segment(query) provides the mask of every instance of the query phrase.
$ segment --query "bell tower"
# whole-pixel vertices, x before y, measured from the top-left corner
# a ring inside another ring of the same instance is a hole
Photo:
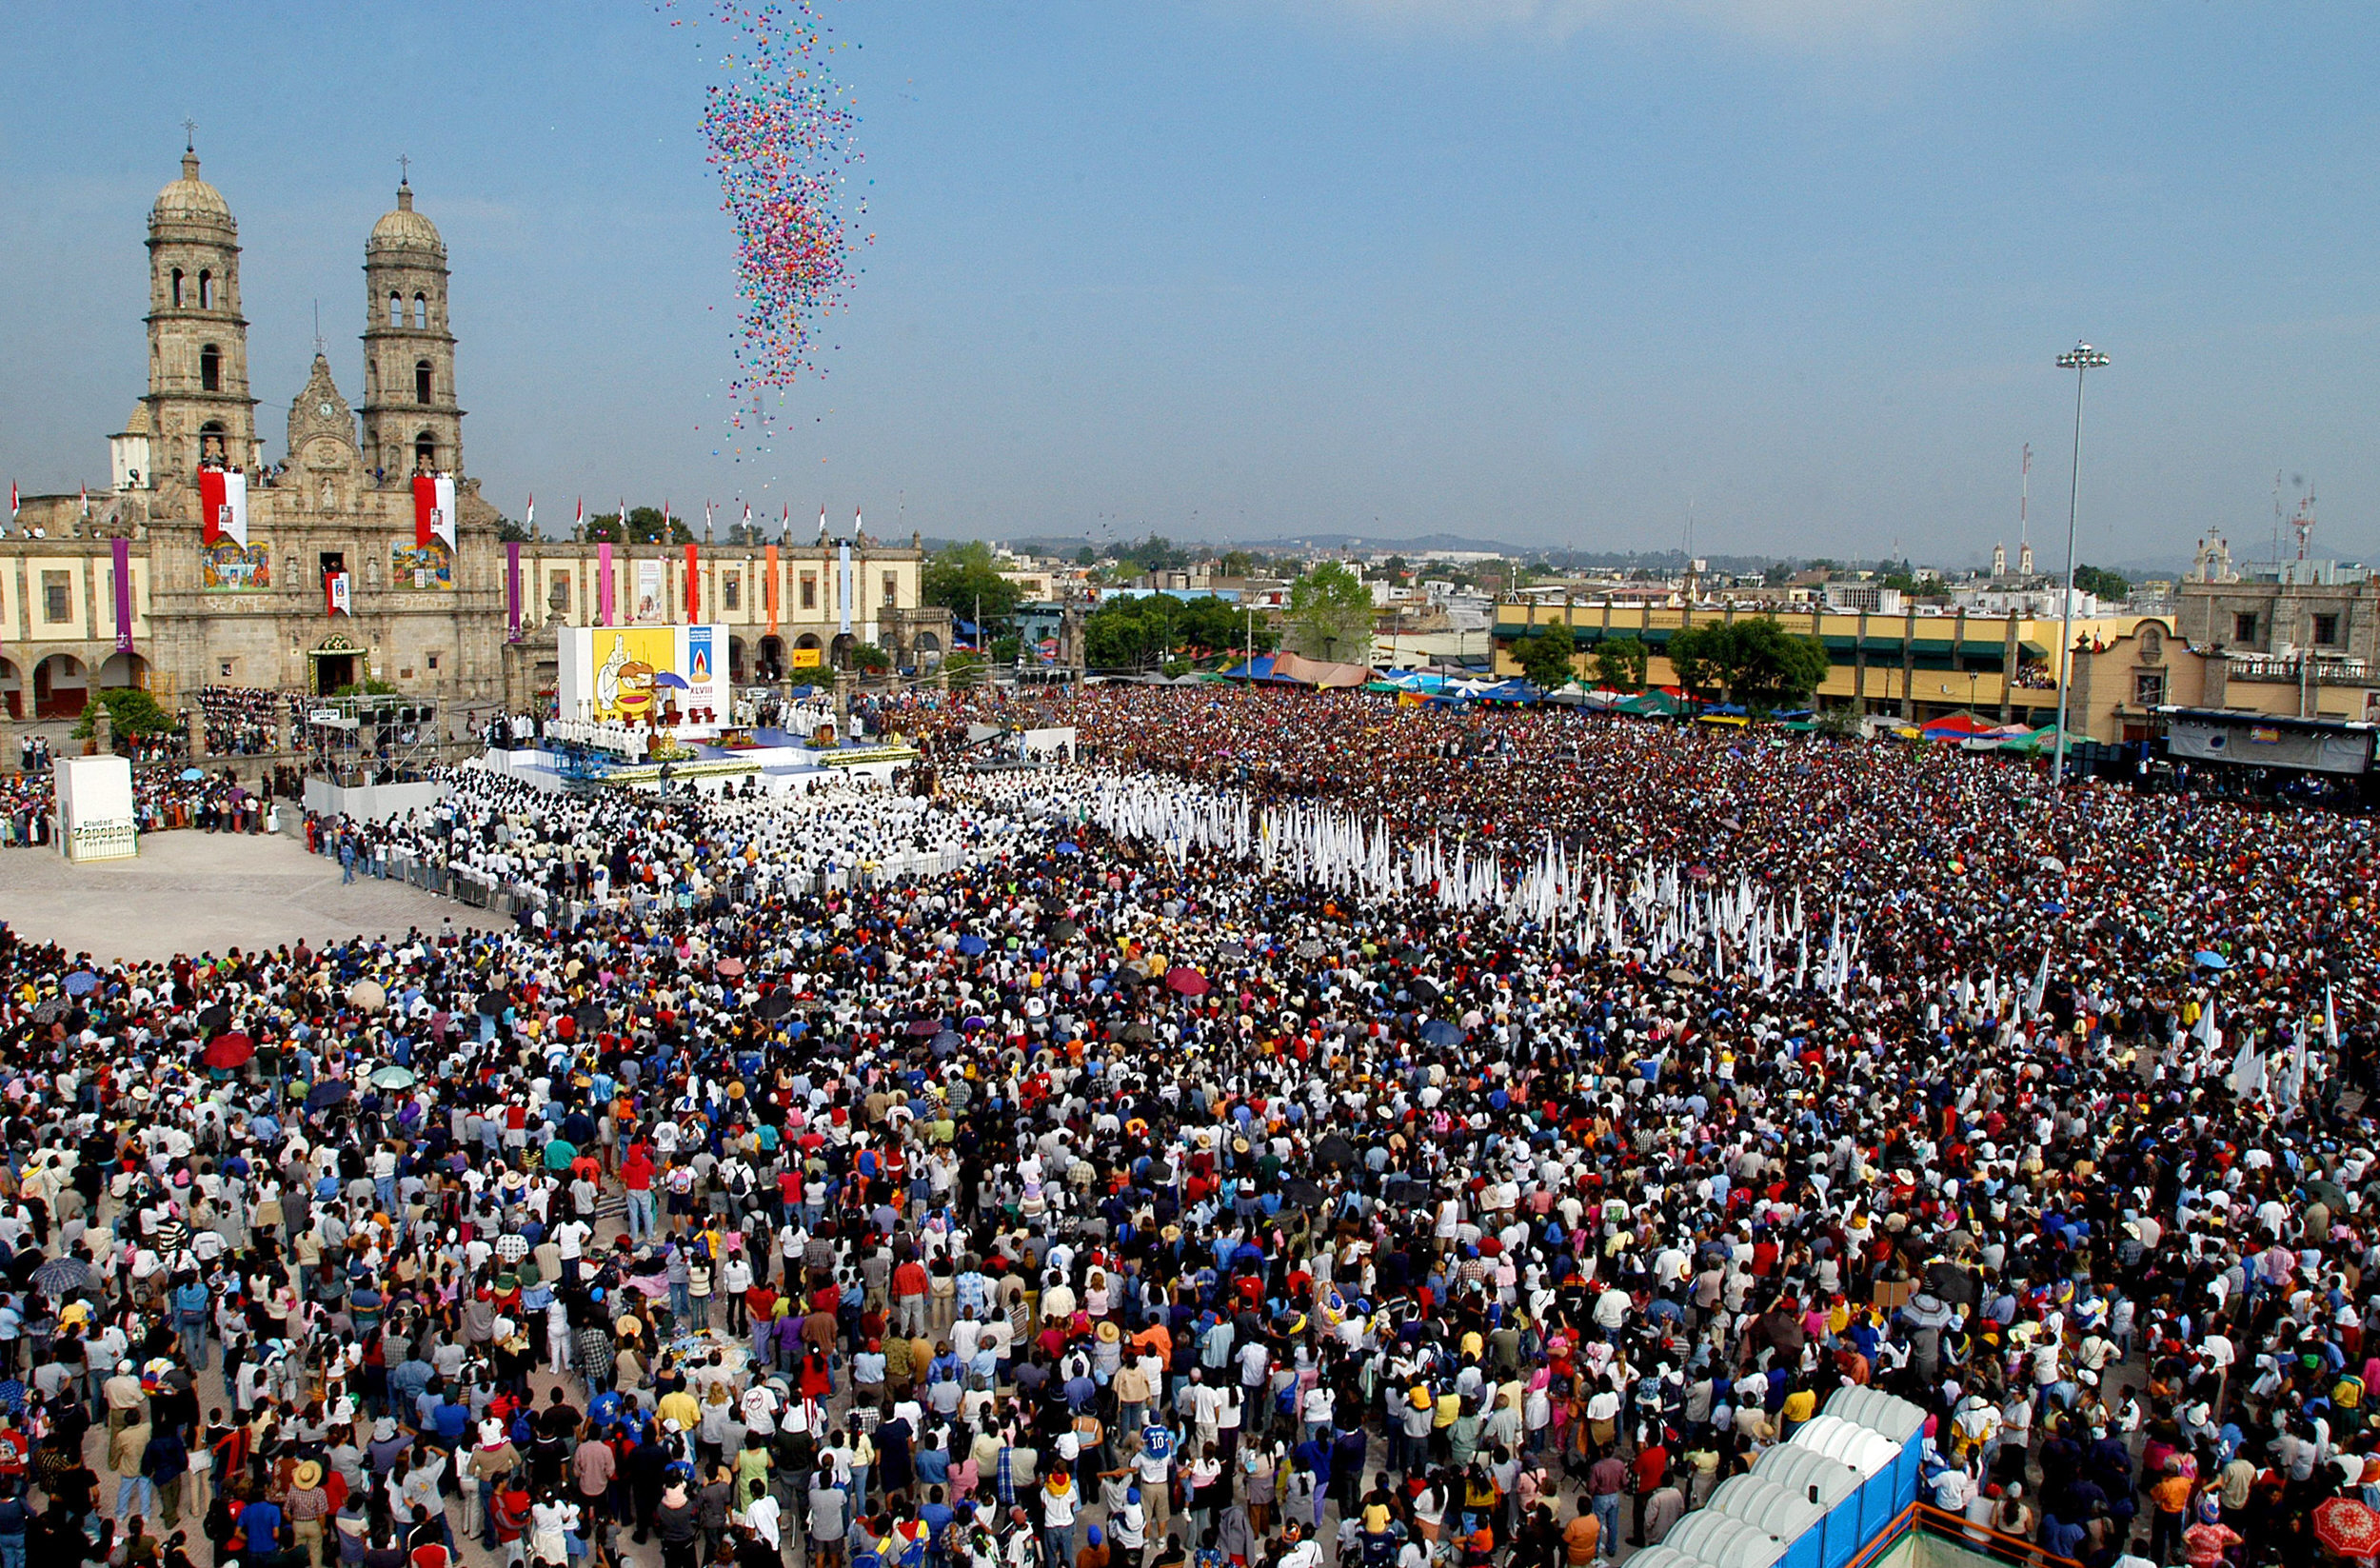
[[[446,251],[436,226],[415,209],[408,180],[398,187],[396,207],[376,222],[365,248],[367,320],[365,331],[365,393],[361,407],[364,459],[379,486],[403,486],[419,471],[462,472],[460,421],[454,372],[454,339],[449,328]]]
[[[146,323],[149,354],[148,407],[149,469],[140,481],[152,489],[165,478],[188,485],[202,462],[216,462],[252,471],[262,465],[247,361],[246,323],[240,312],[236,223],[219,190],[202,179],[194,149],[186,148],[180,177],[160,190],[149,216],[150,302]]]

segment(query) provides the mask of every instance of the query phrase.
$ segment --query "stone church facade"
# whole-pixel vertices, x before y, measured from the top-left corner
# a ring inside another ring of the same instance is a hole
[[[320,348],[288,411],[283,454],[268,458],[251,389],[236,219],[190,151],[149,216],[148,388],[110,443],[110,484],[69,494],[29,497],[0,545],[0,699],[10,715],[78,713],[94,687],[144,685],[172,705],[211,685],[322,693],[367,677],[461,706],[531,706],[552,687],[557,627],[599,622],[597,546],[574,542],[500,540],[498,515],[466,467],[446,244],[407,184],[365,242],[362,403],[350,406]],[[921,550],[856,540],[849,574],[831,545],[784,546],[773,554],[759,546],[699,545],[693,565],[701,618],[729,625],[731,671],[740,682],[809,680],[866,642],[884,646],[899,666],[929,668],[951,645],[950,616],[920,605]],[[632,624],[639,586],[663,585],[647,622],[686,619],[685,550],[660,546],[615,548],[612,623]],[[248,480],[248,546],[205,542],[198,476],[206,465],[238,469]],[[456,543],[417,548],[412,479],[418,473],[451,474],[456,489]],[[345,572],[352,613],[332,611],[326,582]],[[118,539],[126,542],[126,590],[117,586]]]

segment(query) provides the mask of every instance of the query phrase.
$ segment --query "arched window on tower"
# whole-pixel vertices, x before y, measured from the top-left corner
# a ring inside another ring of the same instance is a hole
[[[170,306],[178,309],[183,304],[184,274],[181,268],[176,268],[171,270],[170,279]]]
[[[417,291],[413,301],[414,316],[414,324],[417,328],[426,329],[429,327],[429,316],[428,306],[426,295]]]
[[[210,270],[201,269],[198,281],[199,308],[203,309],[214,309],[213,285]]]
[[[208,392],[221,391],[221,353],[217,345],[209,344],[202,347],[199,358],[201,390]]]
[[[414,386],[417,405],[427,406],[433,402],[432,366],[428,360],[425,359],[417,362],[414,370]]]
[[[219,422],[208,421],[200,427],[200,463],[227,464],[228,460],[225,429]]]
[[[403,300],[399,293],[392,291],[388,298],[387,316],[387,325],[392,327],[400,327],[404,326],[405,320]]]
[[[416,466],[418,471],[432,472],[436,470],[436,447],[433,434],[426,430],[418,433],[414,447]]]

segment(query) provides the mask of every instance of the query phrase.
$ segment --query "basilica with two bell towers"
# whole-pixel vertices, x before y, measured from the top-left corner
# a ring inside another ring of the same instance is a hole
[[[850,565],[823,541],[796,545],[780,526],[780,546],[618,546],[607,605],[595,545],[567,540],[500,540],[500,515],[466,470],[446,245],[405,177],[363,244],[360,402],[341,390],[320,337],[302,388],[288,406],[284,455],[268,456],[252,387],[237,219],[188,147],[177,176],[160,190],[148,214],[147,388],[109,445],[109,485],[23,499],[15,524],[0,540],[0,708],[16,717],[79,714],[93,689],[141,685],[178,704],[208,685],[327,694],[367,679],[466,705],[532,706],[552,686],[556,627],[700,616],[727,625],[732,679],[769,684],[841,665],[859,644],[877,643],[904,664],[930,662],[950,645],[950,617],[919,603],[921,550],[857,537]],[[210,534],[199,497],[209,468],[245,485],[247,542]],[[416,545],[415,476],[451,477],[455,541]]]
[[[129,639],[153,684],[173,690],[218,685],[327,692],[368,676],[451,674],[429,685],[474,692],[501,691],[505,625],[494,512],[465,471],[446,245],[406,181],[365,242],[362,403],[351,406],[319,344],[305,385],[288,407],[286,458],[268,462],[250,381],[237,219],[188,149],[178,177],[159,191],[149,215],[148,389],[110,446],[112,488],[89,529],[79,530],[81,496],[73,518],[29,522],[48,539],[137,527],[147,568]],[[199,499],[199,472],[215,466],[246,479],[247,541],[208,537]],[[417,546],[412,479],[418,472],[453,474],[457,492],[456,544]],[[326,584],[344,573],[353,612],[333,612]],[[112,595],[95,595],[99,634],[112,631]]]

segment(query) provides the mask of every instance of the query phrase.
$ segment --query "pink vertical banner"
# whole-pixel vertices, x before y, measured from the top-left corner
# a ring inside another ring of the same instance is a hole
[[[613,546],[607,542],[601,542],[598,550],[598,587],[597,600],[598,625],[608,626],[611,623],[611,614],[613,585]]]
[[[117,651],[127,653],[133,652],[132,609],[132,591],[129,537],[119,535],[112,540],[114,605]]]
[[[506,589],[509,639],[515,642],[520,641],[522,625],[521,559],[521,541],[507,541]]]

